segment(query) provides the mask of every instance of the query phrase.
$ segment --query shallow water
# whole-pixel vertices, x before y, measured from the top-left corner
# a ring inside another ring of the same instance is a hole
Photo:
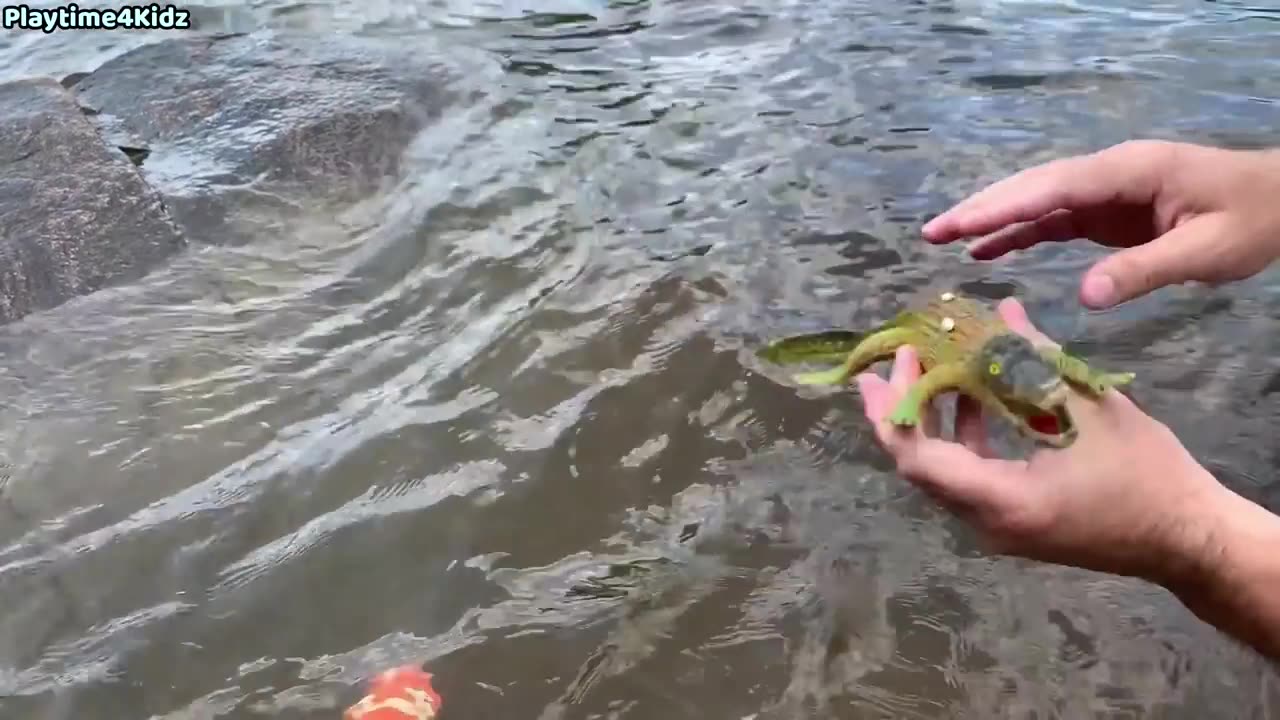
[[[1270,717],[1280,697],[1272,670],[1193,618],[1166,593],[1138,582],[979,554],[969,532],[899,480],[870,442],[857,398],[794,389],[750,356],[764,338],[830,324],[875,322],[922,284],[963,281],[992,294],[1018,293],[1042,328],[1105,363],[1139,372],[1135,396],[1235,488],[1272,506],[1277,466],[1280,274],[1217,290],[1172,288],[1109,313],[1082,313],[1074,299],[1080,272],[1097,252],[1068,244],[985,265],[917,240],[920,223],[982,184],[1041,160],[1146,135],[1248,146],[1280,142],[1280,12],[1228,2],[642,3],[264,3],[203,8],[205,28],[301,27],[456,48],[468,100],[418,140],[403,184],[354,208],[317,208],[308,224],[271,228],[253,245],[197,249],[141,283],[83,299],[0,330],[0,449],[9,468],[0,509],[0,718],[337,718],[369,674],[399,662],[426,662],[454,718]],[[0,77],[81,71],[158,34],[53,34],[0,38]],[[620,559],[673,558],[679,571],[655,574],[643,602],[566,598],[570,585]]]

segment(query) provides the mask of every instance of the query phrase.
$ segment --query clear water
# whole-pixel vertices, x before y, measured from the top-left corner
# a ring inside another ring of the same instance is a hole
[[[423,662],[434,672],[450,718],[1270,717],[1278,693],[1272,669],[1195,619],[1165,592],[1138,582],[979,554],[968,531],[898,480],[870,441],[856,397],[796,392],[749,357],[754,344],[784,332],[881,319],[916,286],[958,278],[1018,291],[1043,329],[1143,378],[1136,397],[1235,488],[1275,507],[1280,291],[1276,272],[1225,289],[1173,288],[1109,313],[1084,314],[1075,302],[1079,273],[1097,252],[1066,244],[984,266],[916,239],[921,222],[983,184],[1038,161],[1144,135],[1248,146],[1280,142],[1280,10],[1229,2],[594,2],[231,3],[198,10],[206,28],[292,28],[454,48],[470,94],[413,147],[406,181],[384,196],[267,232],[251,246],[196,249],[148,278],[0,329],[0,452],[9,469],[0,507],[0,718],[337,718],[369,674],[396,663]],[[0,78],[82,71],[164,32],[0,35]],[[634,600],[567,599],[568,586],[616,561],[657,556],[678,561]]]

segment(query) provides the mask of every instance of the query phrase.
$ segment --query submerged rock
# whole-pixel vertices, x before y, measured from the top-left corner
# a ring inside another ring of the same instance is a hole
[[[106,143],[66,89],[54,78],[38,78],[0,84],[0,209],[0,322],[10,322],[36,311],[53,308],[72,298],[116,284],[137,279],[185,245],[183,237],[167,213],[159,195],[145,182],[127,155]]]
[[[377,189],[380,183],[399,174],[401,156],[417,132],[433,121],[454,97],[449,85],[461,75],[439,55],[358,37],[304,35],[265,31],[259,33],[180,38],[140,47],[110,61],[73,83],[72,90],[112,143],[148,152],[140,162],[143,175],[162,193],[169,208],[190,239],[212,243],[243,242],[253,232],[242,224],[254,206],[265,203],[275,217],[299,200],[352,200]]]
[[[455,100],[454,82],[472,73],[457,69],[460,58],[363,38],[270,32],[177,38],[134,49],[87,73],[73,73],[64,78],[31,79],[0,85],[0,207],[0,324],[116,283],[138,279],[189,241],[212,243],[240,242],[254,238],[253,220],[286,221],[292,211],[319,203],[356,200],[401,177],[401,159],[413,138]]]

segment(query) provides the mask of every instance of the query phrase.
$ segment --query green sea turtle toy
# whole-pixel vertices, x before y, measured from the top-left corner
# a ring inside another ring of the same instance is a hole
[[[1038,347],[1008,327],[998,313],[974,298],[948,291],[930,295],[899,313],[895,318],[865,333],[837,330],[791,336],[777,340],[756,352],[759,358],[779,364],[810,362],[839,363],[831,369],[794,375],[794,381],[809,385],[842,384],[879,360],[891,359],[901,345],[913,346],[925,371],[891,413],[889,420],[899,426],[916,426],[927,403],[937,395],[952,391],[969,396],[1002,415],[1029,437],[1054,447],[1067,447],[1078,434],[1066,405],[1073,387],[1087,396],[1097,397],[1110,388],[1130,383],[1135,374],[1106,372],[1090,367],[1086,362],[1052,346]]]

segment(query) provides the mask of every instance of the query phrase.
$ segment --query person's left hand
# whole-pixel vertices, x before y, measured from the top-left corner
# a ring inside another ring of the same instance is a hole
[[[936,502],[963,518],[969,516],[974,509],[967,498],[958,497],[949,492],[945,483],[924,482],[910,471],[922,445],[934,459],[931,463],[942,466],[949,456],[953,461],[987,459],[996,457],[988,441],[983,409],[978,401],[961,393],[956,399],[955,434],[954,441],[941,440],[938,412],[933,403],[928,403],[921,411],[921,423],[909,429],[898,428],[886,420],[922,373],[917,353],[911,346],[903,346],[895,355],[889,381],[869,371],[857,376],[856,382],[863,397],[865,416],[873,424],[878,442],[898,461],[899,471]]]
[[[918,354],[913,347],[903,346],[895,355],[889,381],[869,370],[857,376],[855,381],[863,397],[865,416],[874,425],[877,441],[899,461],[899,470],[906,470],[909,479],[934,500],[958,515],[966,516],[972,508],[966,498],[951,496],[944,483],[924,482],[910,474],[910,466],[922,445],[934,459],[931,463],[944,464],[949,456],[953,461],[987,459],[996,457],[988,440],[982,405],[968,395],[960,394],[956,399],[956,413],[954,425],[954,442],[940,439],[939,415],[932,402],[922,408],[920,424],[910,429],[897,428],[886,420],[910,388],[922,375]],[[1007,323],[1011,320],[1006,305],[1000,305],[1001,313]]]
[[[905,345],[896,354],[893,373],[888,381],[869,371],[855,378],[879,441],[895,460],[899,473],[948,509],[972,524],[992,551],[1107,572],[1145,577],[1158,582],[1176,580],[1213,564],[1213,538],[1239,514],[1240,501],[1193,458],[1170,429],[1148,415],[1114,388],[1094,399],[1075,392],[1067,402],[1079,435],[1066,449],[1040,449],[1024,460],[996,458],[987,441],[981,410],[969,397],[959,397],[955,442],[937,437],[937,411],[927,407],[919,425],[909,428],[896,427],[887,420],[897,402],[922,374],[915,350]],[[1053,342],[1034,328],[1020,303],[1007,299],[999,304],[999,313],[1011,329],[1038,344]]]

